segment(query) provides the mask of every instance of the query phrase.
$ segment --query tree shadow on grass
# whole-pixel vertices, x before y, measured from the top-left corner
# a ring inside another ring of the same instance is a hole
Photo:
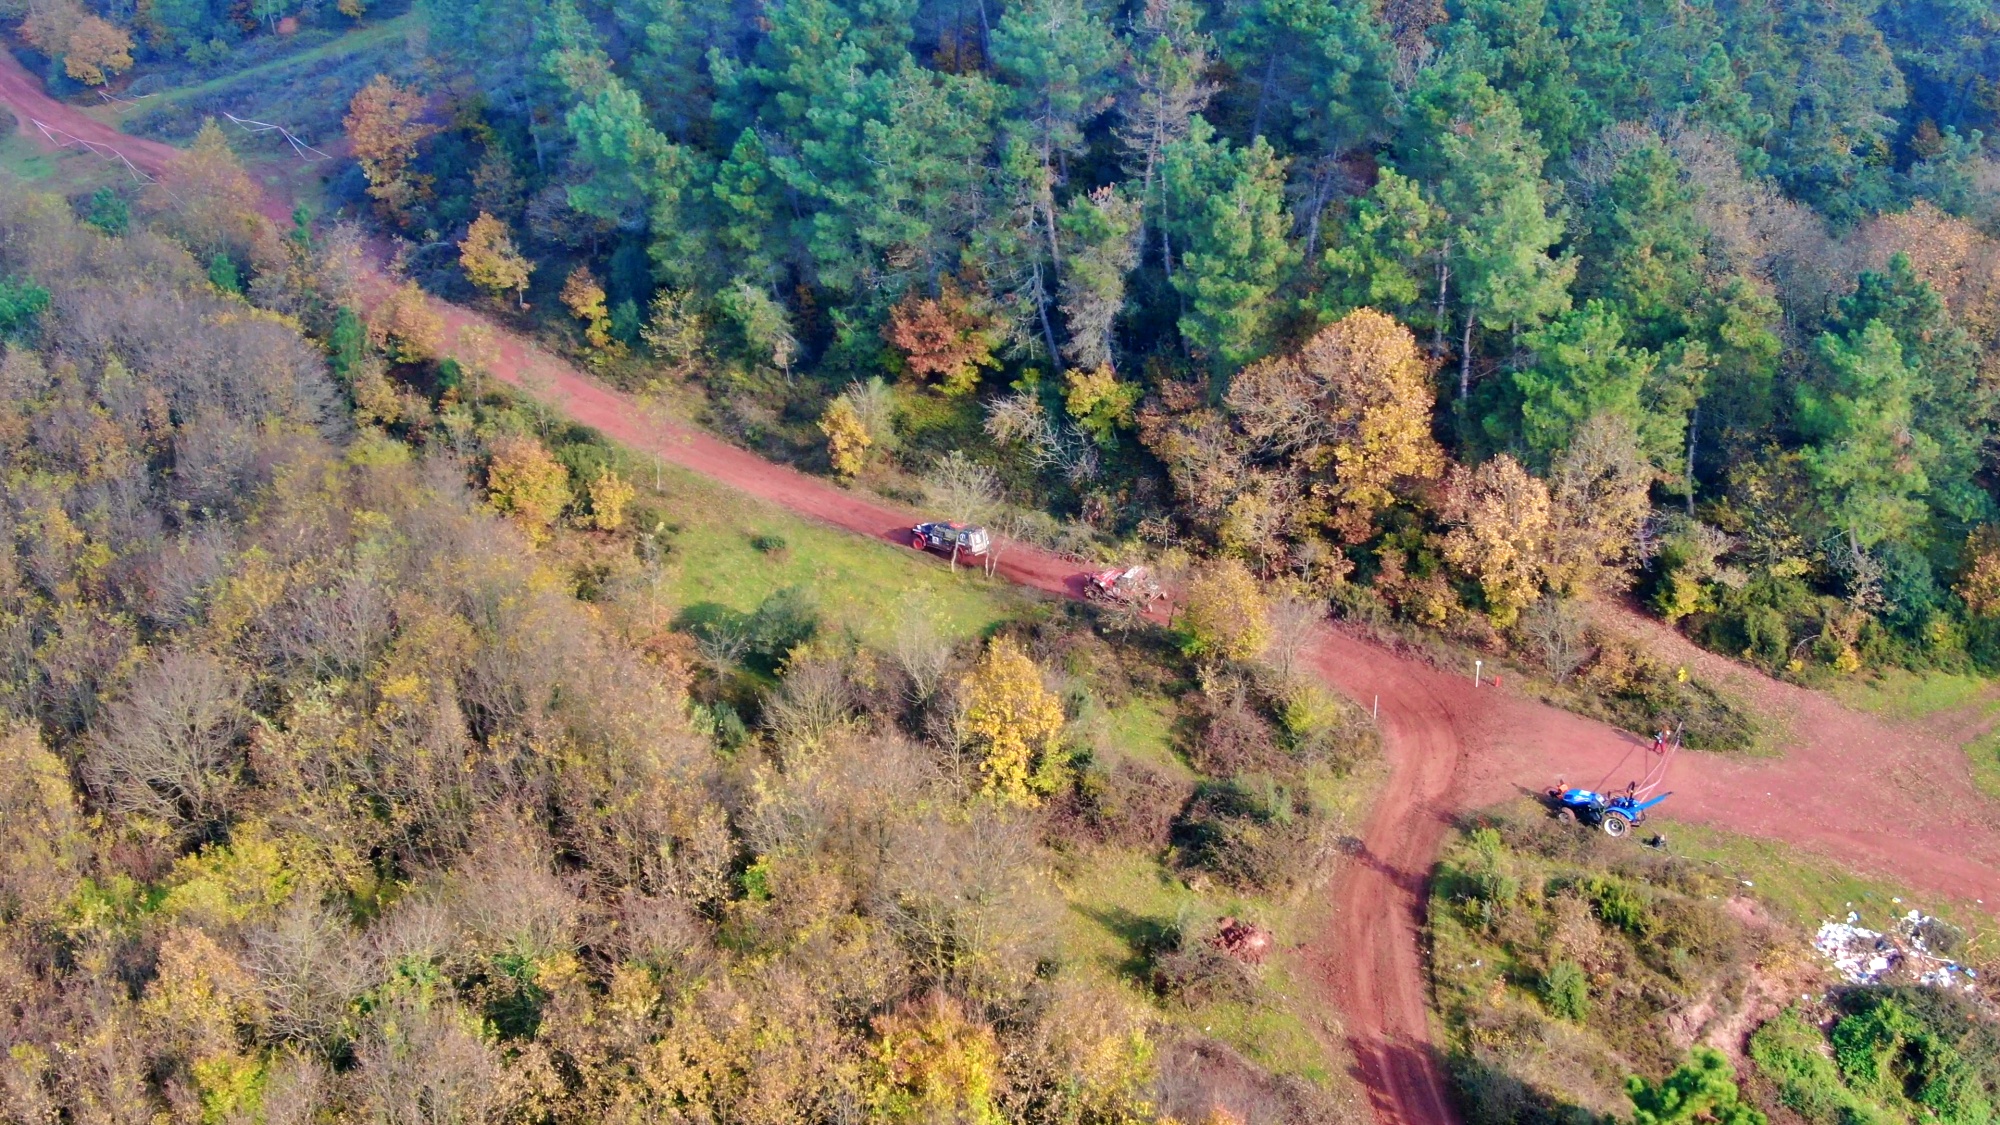
[[[1124,942],[1126,955],[1114,965],[1115,972],[1150,987],[1153,962],[1156,956],[1173,945],[1175,937],[1175,926],[1173,920],[1138,914],[1121,906],[1080,906],[1078,911],[1105,928]]]

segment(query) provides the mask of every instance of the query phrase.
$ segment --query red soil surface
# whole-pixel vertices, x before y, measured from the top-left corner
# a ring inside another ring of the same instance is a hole
[[[1426,1024],[1426,971],[1420,942],[1428,872],[1455,814],[1556,784],[1616,785],[1643,772],[1643,739],[1491,687],[1330,629],[1313,653],[1313,665],[1327,681],[1366,707],[1378,700],[1390,776],[1363,832],[1361,853],[1334,884],[1331,929],[1307,950],[1308,963],[1331,1005],[1341,1010],[1357,1073],[1381,1125],[1450,1125],[1456,1118]],[[1790,739],[1781,758],[1740,759],[1690,753],[1679,757],[1669,784],[1676,793],[1659,818],[1692,821],[1798,845],[1805,855],[1957,898],[1984,900],[1987,911],[2000,915],[2000,812],[1973,787],[1966,761],[1954,746],[1911,724],[1892,725],[1697,649],[1671,631],[1631,613],[1618,620],[1671,658],[1746,693],[1763,716],[1789,726]],[[857,533],[906,544],[913,515],[748,453],[686,425],[656,414],[477,312],[436,302],[450,330],[484,323],[499,346],[493,373],[608,437],[812,518]],[[170,146],[125,136],[74,107],[53,102],[11,56],[0,50],[0,94],[33,136],[32,119],[119,151],[146,171],[157,174],[176,153]],[[1060,595],[1081,593],[1076,565],[1023,544],[1001,544],[998,571],[1015,582]],[[388,283],[378,264],[371,289],[381,292]],[[282,219],[286,201],[273,198],[266,209]]]

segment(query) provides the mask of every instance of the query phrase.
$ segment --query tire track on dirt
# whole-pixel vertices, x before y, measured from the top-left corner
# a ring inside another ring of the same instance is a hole
[[[1428,873],[1455,814],[1550,784],[1559,776],[1593,780],[1641,740],[1624,732],[1490,688],[1475,690],[1468,680],[1329,628],[1311,653],[1311,665],[1332,685],[1365,707],[1379,698],[1388,781],[1364,829],[1360,856],[1335,879],[1331,929],[1307,950],[1308,966],[1330,1004],[1342,1011],[1356,1072],[1380,1125],[1453,1125],[1457,1116],[1428,1032],[1427,979],[1421,944]],[[1745,675],[1810,711],[1799,742],[1782,759],[1749,761],[1690,754],[1680,758],[1672,784],[1678,794],[1661,819],[1685,819],[1801,845],[1817,854],[1930,891],[1986,900],[1988,912],[2000,913],[2000,810],[1976,795],[1962,754],[1937,739],[1906,731],[1742,669]],[[499,344],[495,376],[621,443],[832,526],[893,542],[905,542],[913,514],[760,458],[607,388],[560,357],[475,311],[432,300],[448,327],[485,326]],[[30,118],[94,143],[113,146],[149,174],[161,175],[178,153],[173,147],[120,133],[84,111],[51,100],[10,54],[0,50],[0,99],[16,108],[24,134],[40,138]],[[1082,579],[1075,564],[1023,544],[1002,543],[997,571],[1012,581],[1057,595],[1079,596]],[[363,287],[378,299],[392,284],[377,250]],[[282,222],[290,212],[287,201],[267,193],[264,211]],[[1914,784],[1876,785],[1884,763]]]

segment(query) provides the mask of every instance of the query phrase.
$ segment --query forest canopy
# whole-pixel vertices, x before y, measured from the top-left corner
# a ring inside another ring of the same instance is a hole
[[[1012,503],[1050,512],[1102,542],[1188,543],[1334,592],[1350,610],[1443,626],[1487,644],[1531,603],[1628,585],[1704,642],[1783,671],[1996,658],[1977,581],[1989,543],[1993,336],[2000,328],[2000,166],[1992,157],[1996,15],[1987,6],[1838,3],[1306,2],[795,0],[736,9],[670,2],[598,7],[576,0],[427,0],[419,7],[444,76],[416,87],[381,77],[357,94],[346,120],[379,221],[464,243],[465,274],[441,256],[424,282],[445,292],[545,290],[574,315],[543,321],[606,371],[698,384],[724,429],[854,478],[917,472],[954,450],[995,468]],[[1552,529],[1495,555],[1479,514],[1523,513],[1473,494],[1505,485],[1507,463],[1550,495]],[[1326,332],[1393,334],[1414,344],[1382,370],[1313,371]]]

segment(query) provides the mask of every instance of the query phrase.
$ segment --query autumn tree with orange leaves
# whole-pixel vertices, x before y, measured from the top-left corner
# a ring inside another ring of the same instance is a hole
[[[1245,434],[1264,451],[1279,454],[1309,474],[1330,470],[1331,480],[1316,487],[1337,505],[1330,522],[1344,541],[1357,544],[1373,536],[1376,516],[1394,502],[1393,485],[1406,478],[1431,479],[1442,474],[1446,459],[1429,431],[1435,396],[1428,369],[1409,330],[1390,317],[1371,309],[1359,309],[1321,330],[1296,352],[1262,360],[1238,374],[1227,400]]]
[[[413,87],[401,86],[380,73],[353,97],[343,124],[353,153],[369,182],[368,191],[391,219],[404,226],[412,219],[412,208],[431,197],[431,177],[411,172],[421,143],[440,130],[420,119],[426,106],[422,94]]]
[[[65,73],[90,86],[101,86],[111,77],[131,68],[134,61],[132,56],[133,38],[125,29],[96,16],[86,16],[71,33],[64,54]]]
[[[999,365],[992,352],[999,340],[989,318],[981,313],[968,295],[947,279],[937,298],[909,294],[891,308],[883,337],[900,353],[908,370],[921,379],[937,379],[940,391],[949,396],[965,395],[976,386],[982,369]]]

